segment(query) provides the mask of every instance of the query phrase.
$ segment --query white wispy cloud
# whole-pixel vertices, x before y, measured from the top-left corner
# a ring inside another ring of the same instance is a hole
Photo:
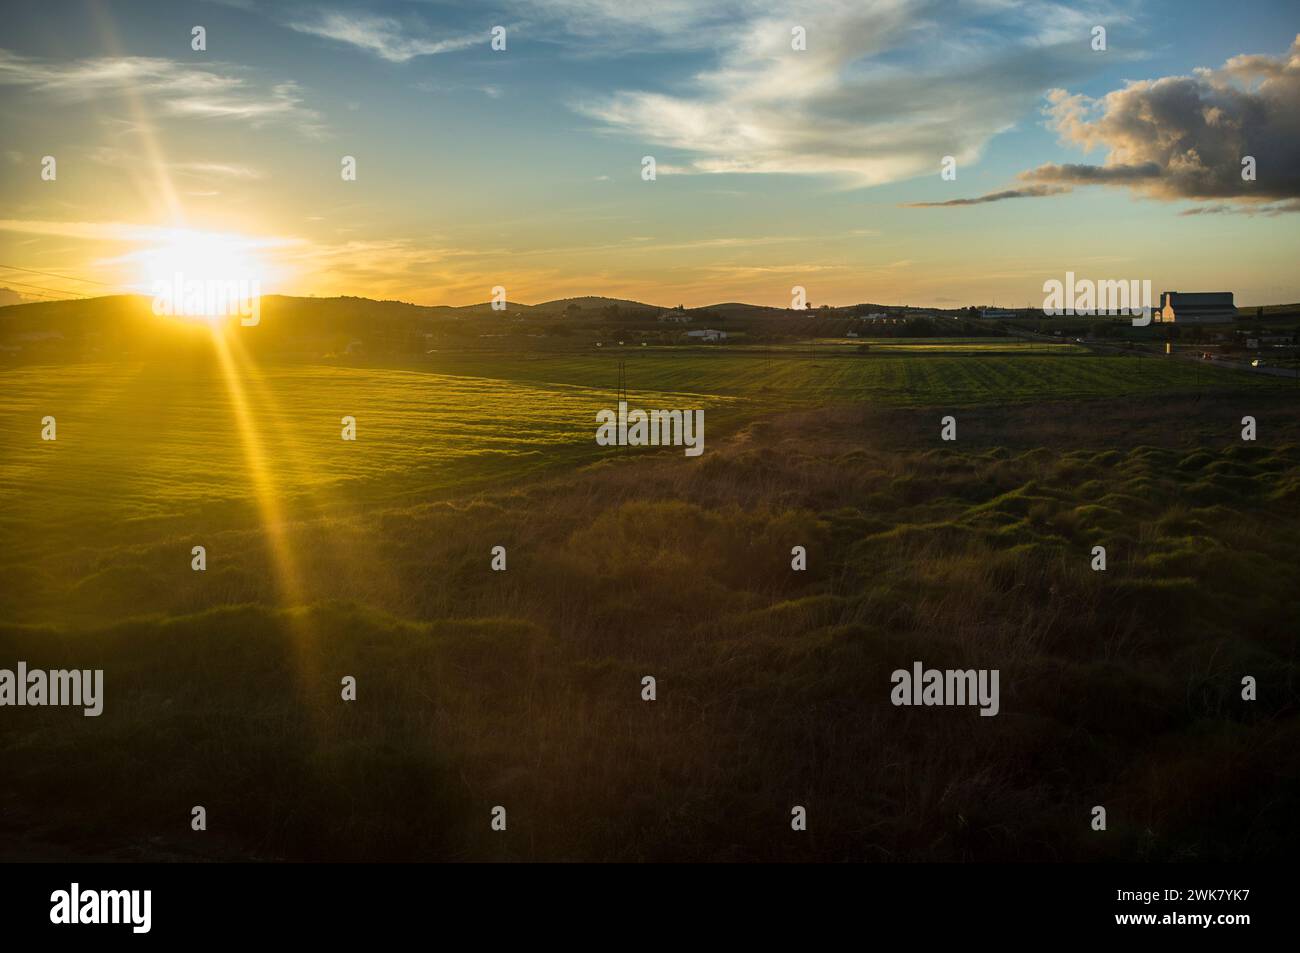
[[[412,84],[412,88],[421,92],[439,95],[461,92],[476,92],[493,99],[498,99],[502,97],[504,91],[500,86],[489,84],[469,84],[450,82],[438,82],[427,80],[422,81]]]
[[[735,2],[723,5],[732,22],[722,31],[704,29],[719,10],[693,16],[691,6],[674,5],[668,22],[720,46],[714,65],[673,90],[626,90],[574,103],[575,109],[608,128],[683,154],[696,173],[794,173],[838,176],[856,185],[874,185],[937,171],[942,156],[953,155],[962,166],[976,161],[991,138],[1017,125],[1063,76],[1082,78],[1102,65],[1089,48],[1089,30],[1102,14],[1095,10],[1038,0],[885,0],[870,4],[840,0],[809,0],[795,4]],[[552,0],[547,7],[619,22],[619,5],[603,0]],[[807,50],[791,49],[793,27],[806,31]],[[626,26],[653,31],[639,16]],[[1126,18],[1111,11],[1106,22],[1121,22]]]
[[[80,102],[112,95],[133,95],[147,98],[168,114],[175,116],[243,121],[255,126],[277,123],[292,125],[307,135],[319,135],[324,130],[320,114],[304,105],[303,94],[295,82],[281,82],[264,89],[253,83],[242,68],[226,65],[197,66],[168,58],[133,56],[114,56],[62,61],[23,56],[0,48],[0,85],[21,86],[63,102]]]
[[[180,162],[171,164],[172,169],[178,173],[202,177],[210,177],[241,180],[254,180],[263,178],[263,173],[256,169],[246,165],[232,163],[210,162]]]
[[[260,179],[264,177],[261,171],[246,164],[214,161],[186,161],[164,162],[159,161],[156,167],[176,174],[207,179],[217,178],[221,179],[250,181]],[[136,157],[136,153],[112,146],[99,146],[89,151],[88,158],[92,161],[108,165],[120,165],[129,161]]]
[[[394,18],[365,13],[333,11],[317,13],[312,18],[292,20],[287,25],[293,30],[348,44],[392,62],[403,63],[420,56],[435,55],[464,49],[474,44],[488,44],[487,32],[450,37],[433,37],[422,35],[425,31],[422,27],[408,28]]]
[[[512,6],[520,16],[543,25],[550,41],[560,40],[556,30],[566,34],[578,51],[594,55],[619,55],[629,50],[681,50],[706,49],[717,44],[719,37],[726,38],[735,25],[747,21],[773,5],[773,0],[656,0],[652,3],[641,3],[630,0],[512,0]]]
[[[159,225],[114,221],[70,221],[15,219],[0,219],[0,230],[32,235],[61,237],[79,240],[117,242],[132,244],[157,244],[173,242],[195,237],[215,238],[250,249],[264,249],[303,244],[301,239],[284,236],[249,236],[232,233],[217,233]]]

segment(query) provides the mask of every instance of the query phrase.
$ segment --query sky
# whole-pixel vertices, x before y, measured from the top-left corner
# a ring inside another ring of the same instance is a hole
[[[560,0],[459,2],[48,2],[5,6],[0,21],[0,285],[35,299],[132,291],[146,294],[161,275],[257,279],[262,293],[359,296],[455,306],[490,300],[495,286],[520,303],[591,294],[694,307],[733,300],[787,307],[798,285],[812,305],[1041,306],[1049,279],[1151,280],[1155,290],[1234,290],[1239,305],[1300,302],[1300,7],[1291,0],[1056,3],[1045,0],[709,0]],[[342,176],[345,155],[355,159],[355,180]],[[493,49],[494,27],[504,27],[505,49]],[[1243,178],[1243,157],[1253,157],[1254,178]]]

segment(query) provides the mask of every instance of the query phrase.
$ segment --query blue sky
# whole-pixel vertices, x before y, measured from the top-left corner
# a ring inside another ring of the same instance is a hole
[[[7,12],[0,47],[2,261],[133,289],[147,279],[151,250],[184,234],[216,235],[241,246],[272,290],[460,304],[485,300],[497,284],[524,302],[585,292],[698,305],[728,299],[785,305],[796,283],[817,303],[1038,304],[1043,282],[1071,271],[1100,279],[1150,278],[1158,288],[1233,288],[1241,303],[1300,300],[1295,270],[1300,145],[1300,62],[1293,50],[1300,19],[1295,3],[1254,3],[840,2],[550,0],[538,3],[45,3]],[[1245,150],[1258,152],[1258,180],[1243,183],[1237,165]],[[357,157],[357,181],[339,179],[341,156]],[[191,50],[191,26],[207,29],[207,50]],[[507,50],[491,50],[491,27],[505,26]],[[56,156],[58,179],[41,180],[40,161]],[[957,158],[955,180],[938,175],[945,154]],[[641,178],[642,156],[656,158],[656,180]],[[791,28],[804,27],[807,49],[791,49]],[[1093,50],[1093,27],[1106,27],[1106,50]]]

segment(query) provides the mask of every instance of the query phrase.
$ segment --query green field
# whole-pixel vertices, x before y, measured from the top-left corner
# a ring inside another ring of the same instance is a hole
[[[592,452],[596,409],[610,405],[611,392],[567,382],[509,380],[502,377],[316,366],[285,366],[249,374],[233,390],[219,369],[207,365],[179,371],[170,367],[81,365],[66,368],[30,367],[4,375],[9,398],[0,416],[0,432],[7,448],[0,498],[10,518],[20,519],[26,505],[41,508],[55,502],[60,520],[111,508],[129,522],[176,515],[190,509],[251,496],[250,452],[264,457],[266,474],[279,492],[293,498],[336,492],[346,498],[349,484],[376,500],[524,473]],[[658,392],[654,398],[668,406],[721,407],[734,402],[731,398]],[[55,443],[29,440],[44,414],[55,415],[59,430]],[[358,419],[358,441],[341,440],[341,419],[348,414]]]
[[[1053,342],[1023,341],[1005,337],[908,339],[904,338],[875,338],[871,337],[851,338],[817,338],[814,343],[818,346],[858,350],[864,346],[871,352],[890,352],[992,356],[1001,354],[1010,355],[1036,354],[1040,356],[1080,355],[1088,353],[1088,349],[1082,345],[1067,341]],[[798,350],[800,345],[782,345],[783,349]]]
[[[1158,360],[1028,348],[1001,354],[980,341],[951,354],[915,347],[886,354],[650,349],[603,353],[439,353],[400,368],[241,361],[234,379],[209,359],[28,366],[4,370],[0,473],[3,659],[106,669],[106,715],[92,720],[54,709],[9,710],[0,724],[0,758],[11,765],[3,830],[8,856],[470,859],[1229,859],[1289,855],[1300,843],[1286,797],[1300,782],[1294,627],[1300,605],[1300,393],[1293,382]],[[705,455],[595,446],[595,410],[614,405],[621,358],[633,406],[706,408]],[[1004,676],[1001,716],[889,706],[888,672],[916,659],[947,666],[999,666]],[[803,841],[774,837],[796,802],[818,820]],[[492,804],[509,804],[512,835],[494,838],[480,821]],[[1091,837],[1087,811],[1098,802],[1112,811],[1108,837]],[[214,820],[206,837],[191,836],[188,809],[202,802]],[[1260,679],[1258,702],[1239,700],[1241,675]],[[808,547],[809,571],[790,572],[793,544]],[[358,677],[359,701],[339,700],[342,675]],[[1107,573],[1089,571],[1092,546],[1109,549]],[[956,415],[959,440],[939,441],[939,420]],[[640,701],[640,678],[659,678],[659,700]],[[508,572],[488,569],[494,545],[509,549]],[[58,441],[39,440],[43,415],[58,418]],[[1240,440],[1241,416],[1258,418],[1258,441]],[[357,417],[358,441],[340,440],[342,415]],[[207,546],[208,570],[190,570],[192,545]]]
[[[12,369],[3,374],[8,399],[0,413],[0,438],[7,448],[0,483],[6,551],[21,557],[35,541],[22,530],[38,519],[53,530],[113,511],[121,539],[134,539],[152,525],[254,498],[250,459],[262,458],[261,476],[288,509],[328,495],[337,505],[404,500],[596,459],[607,453],[593,444],[595,412],[615,404],[619,361],[624,361],[630,403],[647,408],[704,407],[710,433],[726,433],[745,421],[776,410],[844,403],[945,408],[1067,400],[1147,399],[1155,396],[1290,392],[1284,380],[1129,357],[1051,354],[1029,349],[1020,355],[989,354],[987,341],[974,341],[962,356],[930,356],[918,341],[897,345],[919,350],[906,356],[810,358],[788,353],[683,353],[660,351],[575,356],[437,355],[426,370],[299,365],[247,366],[234,389],[215,363],[40,366]],[[59,439],[53,443],[37,440],[46,413],[58,420]],[[357,417],[359,441],[340,440],[341,417]]]
[[[987,354],[987,341],[938,355],[916,350],[903,354],[856,354],[795,349],[705,349],[683,353],[632,348],[589,356],[435,356],[434,365],[443,372],[540,383],[559,383],[614,390],[619,359],[625,362],[630,393],[664,391],[678,393],[753,398],[764,407],[816,405],[844,401],[900,406],[973,406],[1071,399],[1142,398],[1173,394],[1194,396],[1254,392],[1286,393],[1288,382],[1144,357],[1079,352],[1060,345],[1012,345],[1016,352]]]

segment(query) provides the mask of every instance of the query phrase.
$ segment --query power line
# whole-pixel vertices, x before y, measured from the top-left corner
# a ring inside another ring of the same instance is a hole
[[[79,300],[77,299],[71,299],[62,297],[57,295],[41,294],[29,291],[25,291],[20,293],[22,297],[37,297],[55,300]]]
[[[52,289],[47,287],[31,285],[20,282],[16,282],[5,279],[5,284],[19,287],[32,289],[36,291],[42,291],[81,298],[85,298],[89,296],[77,292],[67,291],[61,289]]]
[[[0,268],[4,268],[49,277],[54,277],[59,279],[92,284],[104,287],[115,288],[121,287],[118,285],[114,285],[96,281],[90,279],[78,278],[14,266],[0,264]]]

